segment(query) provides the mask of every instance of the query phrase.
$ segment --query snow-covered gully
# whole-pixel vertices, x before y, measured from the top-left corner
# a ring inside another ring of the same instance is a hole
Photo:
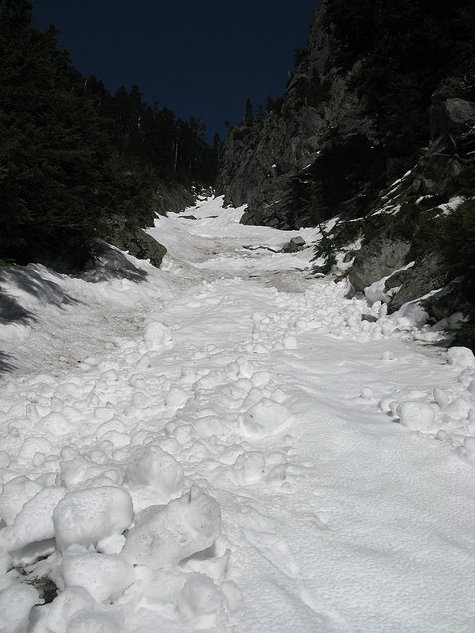
[[[197,631],[244,633],[466,633],[475,631],[474,566],[475,365],[472,354],[463,348],[446,352],[429,344],[434,335],[415,326],[420,314],[412,308],[388,318],[382,305],[348,297],[347,283],[309,276],[311,249],[292,254],[275,253],[295,233],[238,225],[241,210],[223,210],[214,198],[180,215],[159,219],[151,232],[170,251],[160,271],[130,258],[148,273],[144,282],[114,279],[94,283],[53,274],[37,265],[4,279],[3,286],[25,311],[23,320],[0,325],[2,347],[0,405],[0,631],[7,633],[182,633]],[[310,241],[313,233],[308,228],[299,233]]]

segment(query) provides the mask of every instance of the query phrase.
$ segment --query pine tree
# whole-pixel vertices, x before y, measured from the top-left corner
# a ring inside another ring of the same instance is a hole
[[[246,102],[245,113],[245,123],[249,125],[251,125],[254,121],[253,106],[251,100],[248,98]]]

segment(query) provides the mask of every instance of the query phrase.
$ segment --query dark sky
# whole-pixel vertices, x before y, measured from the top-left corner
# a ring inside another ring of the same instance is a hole
[[[225,0],[180,1],[140,0],[32,0],[35,23],[43,30],[53,23],[60,31],[59,45],[71,53],[72,63],[85,77],[95,74],[112,93],[120,86],[139,85],[146,101],[150,103],[157,97],[160,107],[166,106],[182,119],[202,116],[206,124],[209,139],[217,131],[224,137],[224,120],[234,124],[243,119],[246,99],[251,98],[253,104],[265,103],[266,95],[279,96],[283,93],[289,72],[293,70],[294,49],[305,46],[313,15],[322,0],[242,0],[230,3]]]

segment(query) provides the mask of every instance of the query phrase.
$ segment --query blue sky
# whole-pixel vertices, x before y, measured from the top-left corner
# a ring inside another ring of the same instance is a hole
[[[283,93],[288,76],[293,69],[294,50],[305,45],[314,12],[321,0],[302,0],[291,2],[279,0],[262,2],[245,0],[232,5],[224,1],[180,2],[165,2],[149,0],[32,0],[34,21],[41,29],[53,24],[60,30],[59,46],[70,51],[73,64],[86,76],[94,74],[113,92],[120,86],[139,85],[146,101],[158,98],[160,106],[171,108],[180,118],[202,117],[207,125],[209,138],[217,131],[223,136],[225,119],[234,124],[243,118],[246,99],[251,98],[253,104],[264,103],[267,95],[278,96]]]

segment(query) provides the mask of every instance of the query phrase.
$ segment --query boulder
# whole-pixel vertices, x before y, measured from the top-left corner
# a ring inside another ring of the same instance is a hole
[[[139,259],[148,259],[152,265],[159,267],[166,252],[166,248],[149,235],[141,228],[128,222],[124,217],[116,216],[108,219],[106,231],[105,229],[103,236],[104,240],[123,251],[128,251],[130,254]]]
[[[390,282],[393,277],[399,276],[400,285],[396,282],[396,286],[388,285],[391,287],[401,286],[399,291],[392,297],[388,305],[388,314],[397,311],[403,304],[421,297],[432,291],[443,287],[446,282],[446,275],[441,271],[440,258],[435,254],[429,253],[424,256],[411,268],[401,272],[401,276],[397,273],[388,279],[386,283]]]
[[[282,249],[282,252],[287,253],[292,253],[300,251],[304,249],[307,245],[304,239],[300,235],[292,238]]]
[[[354,262],[349,272],[348,278],[356,292],[363,291],[366,287],[388,275],[405,265],[410,246],[409,242],[396,239],[390,239],[382,234],[374,238],[359,250],[356,254]]]

